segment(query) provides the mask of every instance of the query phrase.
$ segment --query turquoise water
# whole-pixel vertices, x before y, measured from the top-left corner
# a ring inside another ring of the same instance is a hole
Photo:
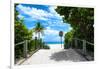
[[[62,43],[60,42],[44,42],[47,44],[60,44]],[[63,45],[65,43],[63,42],[62,42]]]

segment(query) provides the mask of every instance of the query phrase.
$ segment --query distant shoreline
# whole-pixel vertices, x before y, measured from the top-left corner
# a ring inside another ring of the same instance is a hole
[[[64,42],[60,43],[62,42],[45,42],[45,44],[64,44]]]

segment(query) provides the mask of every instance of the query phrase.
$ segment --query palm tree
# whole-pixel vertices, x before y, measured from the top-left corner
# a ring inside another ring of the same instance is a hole
[[[40,35],[43,34],[44,27],[42,26],[40,22],[39,22],[37,23],[36,24],[36,25],[34,29],[34,31],[37,35],[38,32],[38,38],[40,44]],[[40,45],[39,44],[39,46],[40,46]]]

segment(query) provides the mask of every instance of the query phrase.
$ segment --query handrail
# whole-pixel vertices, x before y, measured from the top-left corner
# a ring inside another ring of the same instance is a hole
[[[74,40],[75,42],[74,43],[75,43],[75,47],[74,48],[75,48],[75,50],[76,50],[86,57],[88,60],[94,59],[93,55],[94,56],[94,44],[85,40],[79,39],[78,38],[74,38]],[[78,47],[78,42],[77,42],[79,40],[79,41],[82,41],[81,49],[80,47]],[[92,45],[92,46],[87,45],[87,42],[88,44]],[[90,48],[91,47],[91,50],[89,50]],[[87,57],[90,56],[91,58]],[[88,48],[88,46],[90,47]],[[93,50],[92,49],[93,48]],[[93,47],[92,47],[93,46]]]
[[[82,40],[77,38],[73,38],[80,41],[84,41]]]
[[[24,43],[26,41],[21,41],[23,42],[20,42],[14,45],[16,46]]]
[[[25,41],[25,40],[16,44],[14,45],[16,46],[24,43]],[[33,40],[33,39],[29,40],[27,41],[29,42]]]
[[[94,44],[87,41],[85,42],[89,44],[91,45],[95,45]]]
[[[85,40],[86,42],[87,43],[91,45],[95,45],[94,44]],[[82,40],[77,38],[73,38],[80,41],[84,41]]]
[[[28,58],[28,54],[31,54],[29,53],[29,48],[28,47],[31,46],[29,45],[30,41],[32,41],[33,39],[30,39],[30,40],[24,40],[24,41],[15,44],[15,47],[17,47],[17,45],[23,44],[23,48],[22,48],[23,50],[20,51],[23,52],[23,54],[21,54],[23,56],[23,58],[27,59]],[[39,50],[40,48],[37,48],[35,44],[35,50],[37,50],[37,49]],[[15,60],[15,63],[16,63],[16,60]],[[15,58],[15,59],[17,59]],[[16,49],[16,48],[15,48]]]

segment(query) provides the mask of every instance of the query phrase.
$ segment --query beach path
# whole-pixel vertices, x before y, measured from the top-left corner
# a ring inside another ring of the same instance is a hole
[[[44,49],[40,49],[39,51],[34,54],[28,59],[24,62],[23,61],[22,65],[26,65],[30,64],[28,65],[33,64],[48,64],[52,63],[53,64],[58,63],[62,63],[73,62],[86,61],[86,59],[77,53],[75,50],[71,49],[65,49],[67,50],[63,49],[50,49],[48,50]]]

